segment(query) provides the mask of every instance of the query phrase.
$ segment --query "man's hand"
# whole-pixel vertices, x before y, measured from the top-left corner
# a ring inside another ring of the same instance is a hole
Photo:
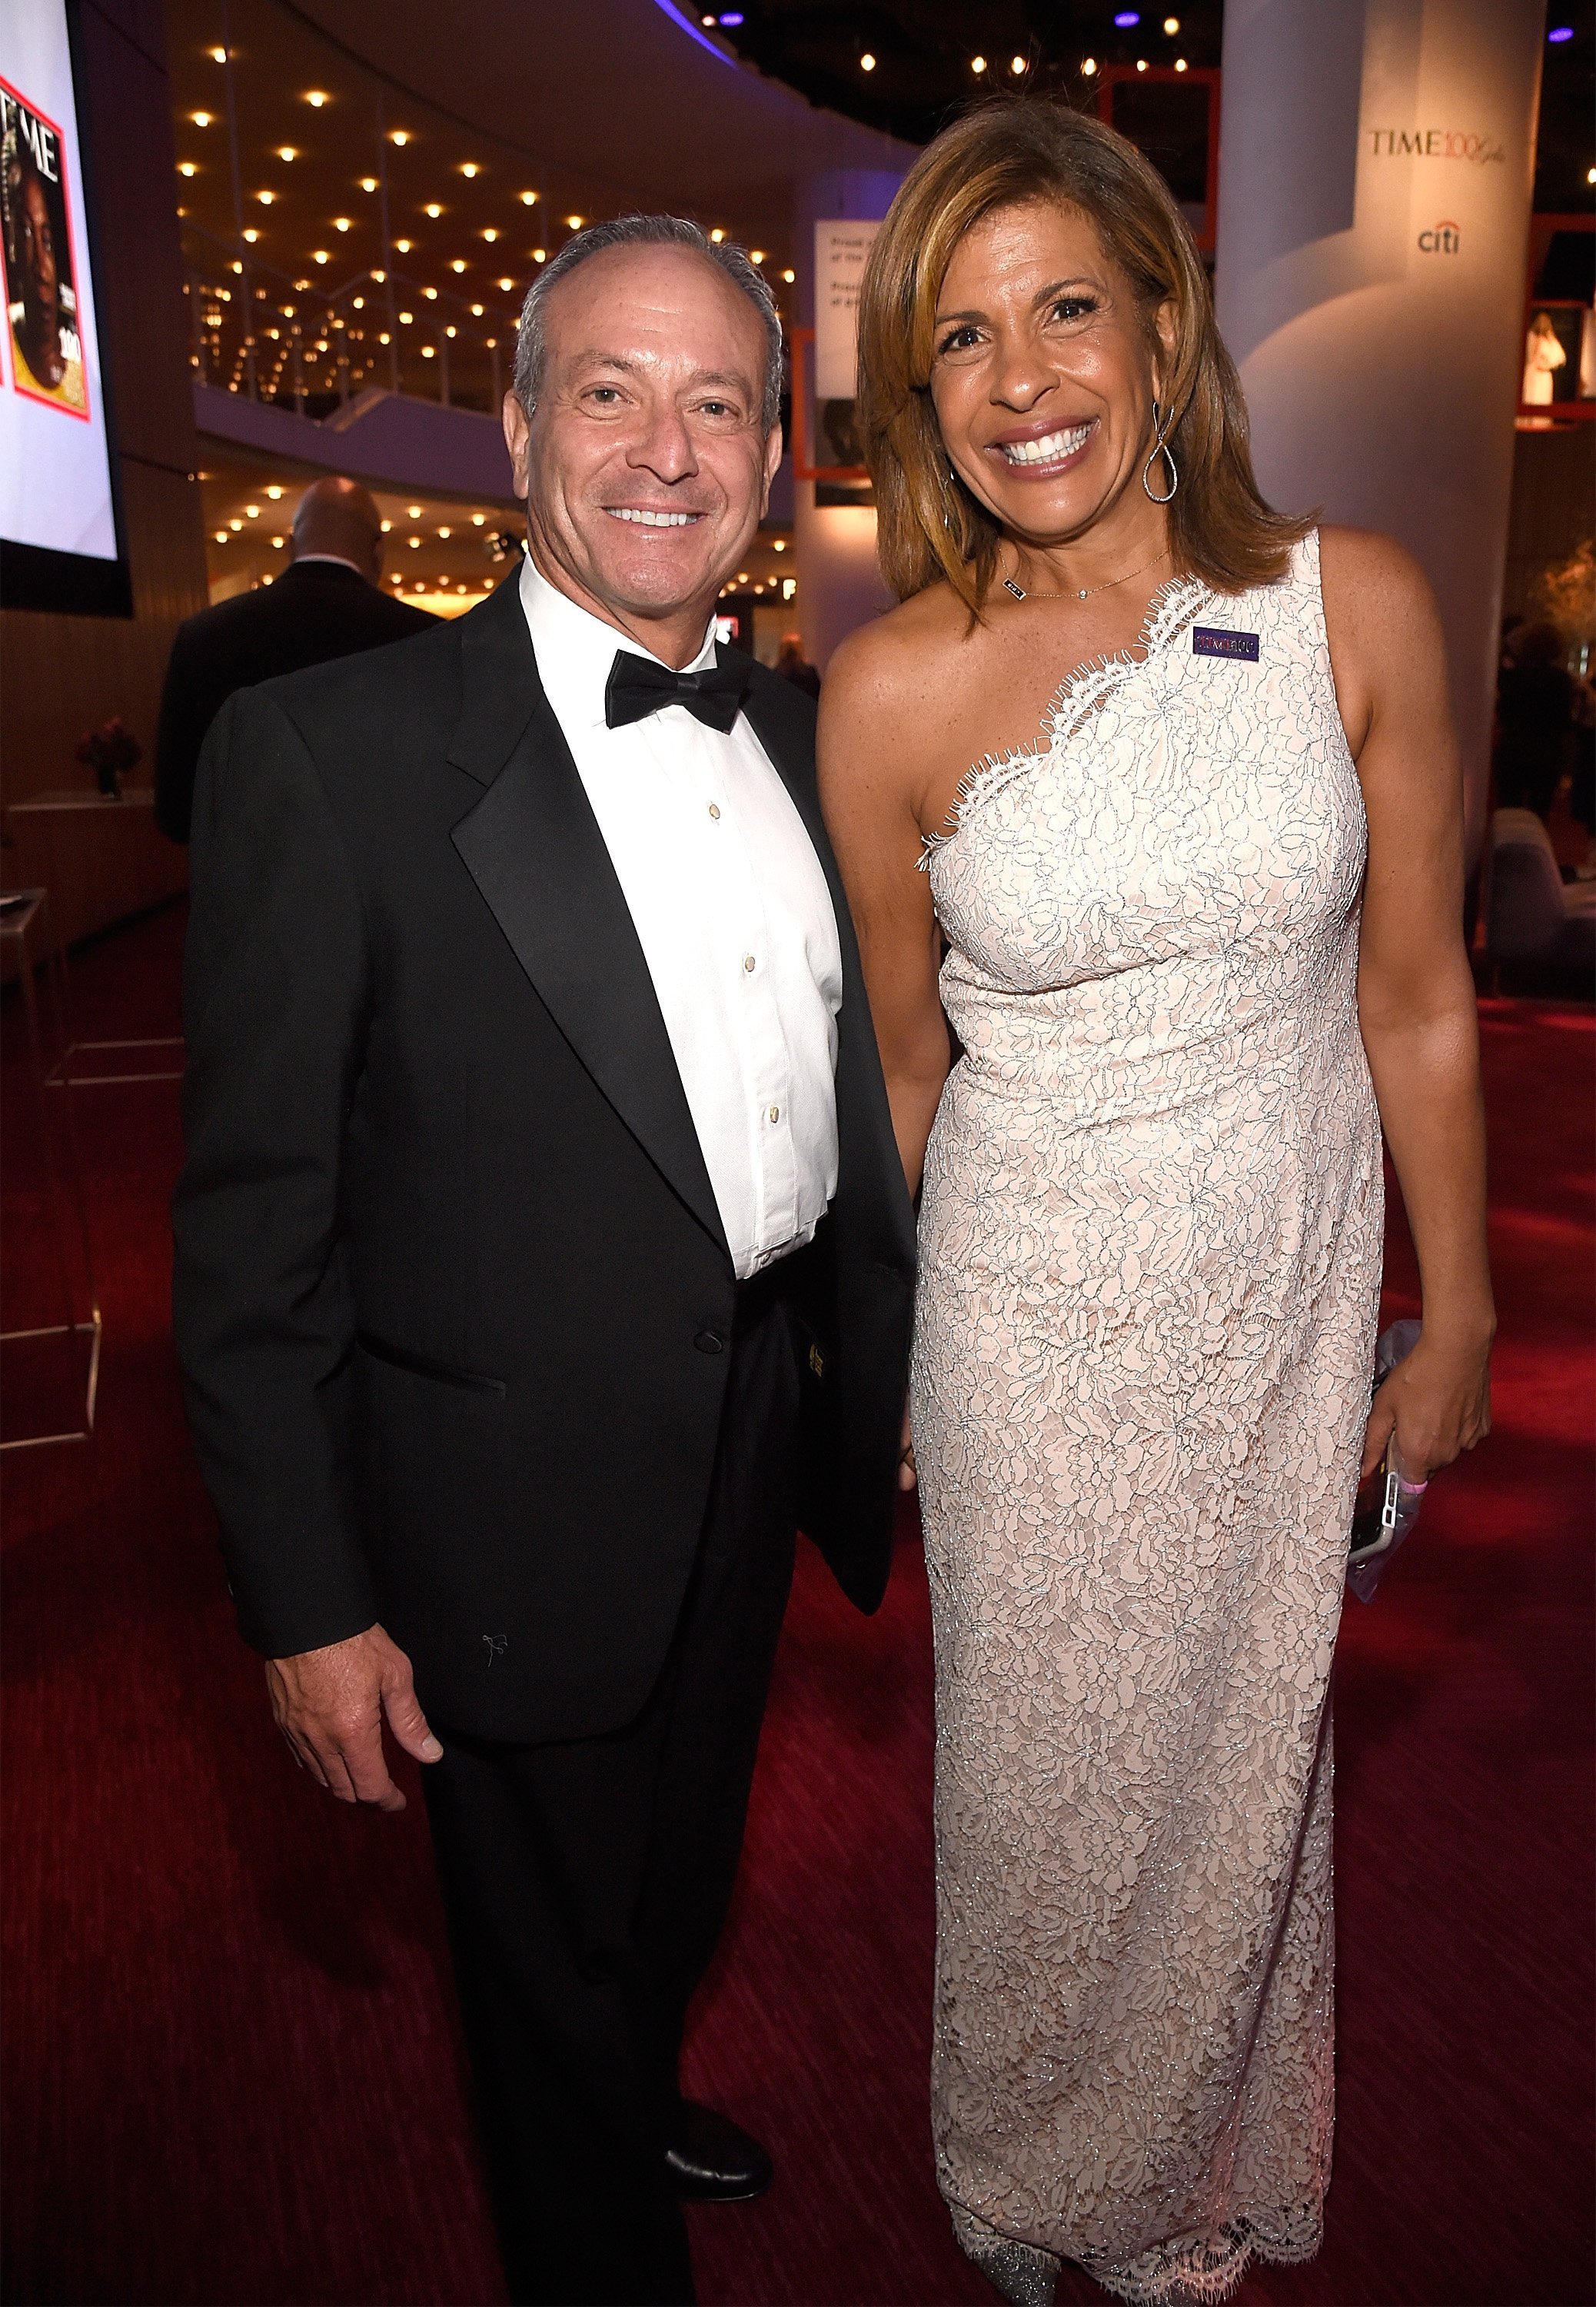
[[[275,1719],[297,1762],[342,1802],[371,1804],[387,1812],[405,1809],[405,1798],[388,1773],[382,1747],[381,1721],[385,1711],[391,1733],[403,1750],[422,1763],[440,1760],[443,1747],[431,1731],[416,1699],[410,1659],[376,1624],[365,1632],[329,1646],[266,1662],[266,1677]]]

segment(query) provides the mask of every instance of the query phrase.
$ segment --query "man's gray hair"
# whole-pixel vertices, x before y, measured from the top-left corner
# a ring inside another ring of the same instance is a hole
[[[718,266],[756,308],[767,338],[761,421],[766,435],[779,421],[783,368],[783,344],[781,321],[771,287],[743,248],[732,243],[713,241],[695,221],[670,215],[631,214],[579,230],[542,268],[528,290],[522,311],[513,374],[514,390],[529,416],[541,390],[547,355],[542,308],[552,287],[585,261],[617,247],[661,245],[687,248]]]

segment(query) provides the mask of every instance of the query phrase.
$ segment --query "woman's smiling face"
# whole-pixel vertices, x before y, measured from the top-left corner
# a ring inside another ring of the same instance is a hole
[[[944,448],[959,476],[1009,533],[1038,545],[1079,536],[1111,509],[1140,473],[1152,444],[1156,352],[1173,339],[1173,305],[1159,307],[1154,337],[1131,283],[1079,210],[1037,201],[994,210],[969,228],[954,249],[937,303],[930,390]]]

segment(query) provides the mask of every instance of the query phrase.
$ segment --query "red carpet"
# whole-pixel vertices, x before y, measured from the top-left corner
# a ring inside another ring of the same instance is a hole
[[[167,1331],[166,1200],[179,1153],[175,1090],[162,1085],[78,1093],[107,1327],[100,1432],[95,1443],[6,1458],[5,2292],[10,2303],[262,2303],[472,2307],[500,2298],[465,2129],[423,1816],[354,1817],[314,1795],[269,1731],[258,1667],[235,1642],[202,1497],[184,1449]],[[1552,2307],[1591,2298],[1591,1085],[1596,1024],[1587,1012],[1502,1001],[1485,1005],[1501,1337],[1495,1435],[1438,1489],[1421,1532],[1371,1609],[1350,1604],[1338,1688],[1341,2115],[1327,2245],[1314,2266],[1251,2275],[1242,2302]],[[930,1948],[930,1704],[925,1585],[911,1531],[883,1617],[858,1621],[806,1561],[785,1639],[735,1927],[692,2042],[692,2078],[771,2141],[781,2179],[764,2204],[695,2214],[701,2289],[708,2307],[935,2307],[993,2299],[953,2247],[930,2176],[925,2107]],[[79,970],[80,1031],[155,1033],[174,1013],[180,920],[170,913],[99,947]],[[8,1327],[28,1321],[44,1275],[13,1014],[6,1012]],[[1393,1308],[1411,1305],[1412,1257],[1398,1241],[1390,1260]],[[1062,2301],[1102,2300],[1084,2278],[1067,2276]]]

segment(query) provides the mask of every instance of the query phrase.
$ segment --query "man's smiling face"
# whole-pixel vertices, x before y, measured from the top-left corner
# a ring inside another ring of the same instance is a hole
[[[646,244],[617,247],[589,259],[551,289],[542,313],[546,356],[536,404],[529,417],[511,394],[504,410],[517,490],[526,492],[529,540],[537,563],[570,595],[666,656],[648,627],[696,624],[697,645],[722,582],[738,568],[764,510],[781,446],[779,427],[766,436],[761,417],[767,347],[759,312],[713,262],[686,247]]]

